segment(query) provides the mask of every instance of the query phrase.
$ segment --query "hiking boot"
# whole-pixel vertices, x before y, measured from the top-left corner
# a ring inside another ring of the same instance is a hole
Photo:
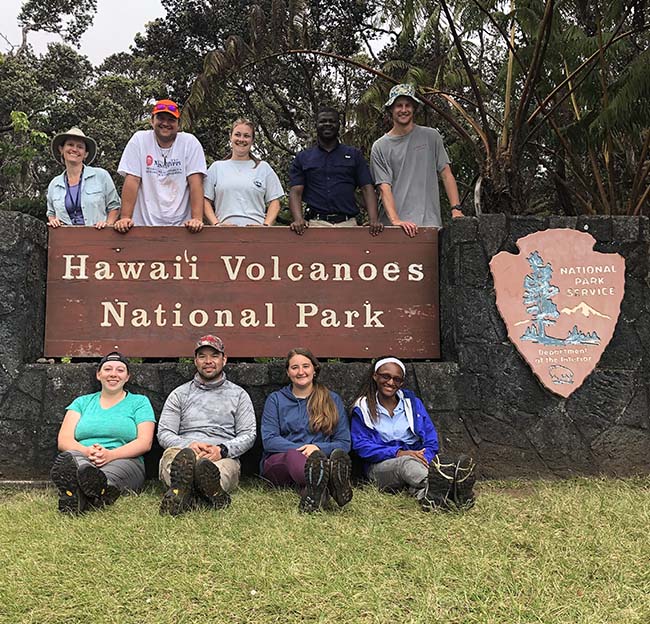
[[[197,494],[208,503],[209,506],[216,509],[222,509],[230,505],[231,501],[230,495],[224,491],[221,485],[219,468],[210,460],[203,458],[196,463],[194,474],[194,483]]]
[[[305,464],[305,471],[306,487],[299,504],[299,511],[305,513],[311,513],[319,510],[324,495],[327,489],[329,474],[329,463],[327,457],[319,450],[315,450],[308,457]]]
[[[183,448],[175,457],[170,467],[170,487],[164,495],[160,507],[160,513],[175,516],[179,515],[193,507],[194,501],[193,483],[196,460],[196,456],[193,450],[189,448]]]
[[[351,460],[348,454],[341,449],[335,449],[331,454],[329,459],[330,469],[330,473],[328,487],[329,491],[340,508],[351,501],[353,494],[350,478],[351,474]]]
[[[422,511],[444,510],[450,510],[451,497],[454,480],[454,474],[456,463],[448,460],[437,454],[431,461],[428,468],[427,482],[424,495],[421,501]]]
[[[85,511],[87,507],[87,501],[85,496],[79,486],[77,465],[72,454],[67,451],[58,455],[54,462],[50,472],[50,476],[58,490],[58,508],[60,512],[75,515],[79,515]]]
[[[93,465],[87,464],[78,469],[78,480],[79,486],[83,493],[87,498],[90,505],[95,508],[102,508],[115,502],[120,495],[119,489],[112,485],[108,484],[107,479],[103,471]]]
[[[454,476],[453,497],[453,501],[457,510],[467,510],[473,507],[475,503],[475,497],[473,490],[476,478],[475,471],[475,464],[472,458],[465,455],[461,455],[456,463]]]

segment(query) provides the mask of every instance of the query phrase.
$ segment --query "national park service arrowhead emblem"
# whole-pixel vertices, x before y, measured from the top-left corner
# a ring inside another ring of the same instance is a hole
[[[520,253],[499,252],[490,262],[496,294],[496,304],[507,328],[508,336],[543,384],[554,393],[567,397],[580,386],[598,363],[614,332],[624,292],[625,274],[625,259],[618,254],[607,254],[593,251],[595,240],[590,234],[568,229],[552,229],[534,233],[519,239],[517,243]]]

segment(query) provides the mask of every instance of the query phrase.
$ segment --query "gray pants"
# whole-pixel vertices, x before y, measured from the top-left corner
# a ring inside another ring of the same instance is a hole
[[[240,469],[240,463],[238,459],[226,458],[213,462],[219,468],[221,479],[220,477],[221,486],[225,492],[230,492],[239,485]],[[181,448],[171,447],[165,450],[159,464],[159,477],[169,488],[170,482],[170,470],[173,460],[180,451]]]
[[[145,480],[145,470],[144,463],[136,458],[129,458],[125,459],[117,459],[110,462],[99,468],[106,476],[108,483],[116,487],[121,491],[137,491],[141,489]],[[85,465],[93,465],[80,451],[69,451],[73,457],[78,467]]]
[[[423,463],[411,456],[403,456],[386,460],[373,465],[368,472],[370,479],[376,483],[377,487],[381,490],[396,491],[407,488],[412,495],[420,500],[424,495],[427,482],[428,469]]]

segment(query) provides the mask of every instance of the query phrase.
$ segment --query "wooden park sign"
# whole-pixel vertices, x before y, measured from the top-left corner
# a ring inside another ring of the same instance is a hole
[[[545,387],[566,398],[579,387],[596,366],[613,335],[619,315],[625,281],[625,259],[618,254],[597,252],[592,249],[596,241],[590,234],[568,229],[552,229],[531,234],[518,240],[519,255],[500,251],[490,263],[495,285],[497,307],[507,327],[509,337]]]
[[[368,358],[387,353],[407,358],[439,358],[438,269],[438,230],[424,227],[413,240],[406,237],[400,228],[387,228],[379,237],[371,237],[366,228],[314,228],[299,237],[287,228],[207,228],[195,235],[179,227],[136,227],[125,236],[113,231],[79,227],[63,227],[49,232],[49,243],[45,351],[47,356],[97,357],[113,350],[140,357],[175,357],[192,355],[195,339],[208,332],[223,338],[229,357],[284,356],[291,347],[305,346],[321,357]]]

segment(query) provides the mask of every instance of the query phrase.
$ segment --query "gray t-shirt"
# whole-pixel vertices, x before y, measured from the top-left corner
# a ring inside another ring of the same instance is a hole
[[[409,134],[402,136],[394,136],[384,135],[373,144],[371,155],[371,166],[375,184],[387,183],[391,185],[397,212],[401,220],[414,222],[418,226],[442,226],[438,181],[438,174],[450,162],[441,136],[436,129],[416,125]],[[382,208],[380,217],[385,225],[389,222]]]
[[[213,162],[204,181],[204,196],[213,203],[218,223],[241,226],[264,223],[267,204],[273,200],[283,197],[284,193],[279,179],[268,163],[261,161],[256,168],[253,160],[240,161],[231,159]]]

